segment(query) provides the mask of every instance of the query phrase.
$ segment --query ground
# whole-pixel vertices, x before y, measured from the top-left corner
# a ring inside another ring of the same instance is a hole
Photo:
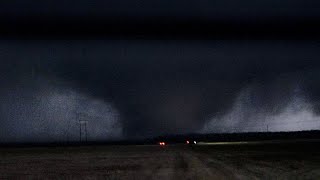
[[[192,146],[182,145],[170,145],[163,147],[157,145],[103,146],[61,147],[52,147],[0,148],[0,179],[58,179],[101,179],[162,179],[264,179],[320,179],[320,154],[318,141],[296,142],[285,143],[281,142],[273,143],[253,143],[201,144]]]

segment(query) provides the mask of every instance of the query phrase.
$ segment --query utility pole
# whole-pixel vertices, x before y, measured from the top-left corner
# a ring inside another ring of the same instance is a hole
[[[79,121],[79,133],[80,143],[82,141],[81,136],[82,138],[82,132],[80,120]]]
[[[77,117],[79,124],[79,138],[80,142],[84,141],[87,142],[87,125],[88,121],[83,118],[87,116],[85,114],[77,113]]]
[[[88,121],[86,120],[79,120],[79,134],[80,142],[84,141],[87,142],[87,125]]]

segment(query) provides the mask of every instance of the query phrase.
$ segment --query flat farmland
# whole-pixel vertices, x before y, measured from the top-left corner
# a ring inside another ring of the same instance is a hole
[[[320,146],[318,141],[298,141],[300,142],[254,143],[249,143],[203,144],[194,146],[178,145],[170,145],[163,147],[152,145],[90,146],[66,147],[32,147],[0,148],[0,179],[115,179],[320,179]]]

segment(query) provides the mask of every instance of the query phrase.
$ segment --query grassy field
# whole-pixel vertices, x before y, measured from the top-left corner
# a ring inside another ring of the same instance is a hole
[[[320,179],[320,146],[318,141],[298,141],[300,142],[254,143],[249,143],[205,144],[193,146],[177,145],[169,145],[164,147],[156,146],[95,146],[73,147],[0,148],[0,179],[101,179],[214,179]]]

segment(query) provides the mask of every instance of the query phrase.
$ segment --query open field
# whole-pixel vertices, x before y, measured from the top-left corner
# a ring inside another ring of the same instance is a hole
[[[289,142],[241,144],[237,143],[219,144],[190,146],[180,145],[170,145],[163,147],[149,145],[151,146],[95,146],[73,147],[50,147],[0,148],[0,179],[55,179],[59,177],[59,179],[320,179],[320,160],[319,141],[301,141],[297,142]]]

